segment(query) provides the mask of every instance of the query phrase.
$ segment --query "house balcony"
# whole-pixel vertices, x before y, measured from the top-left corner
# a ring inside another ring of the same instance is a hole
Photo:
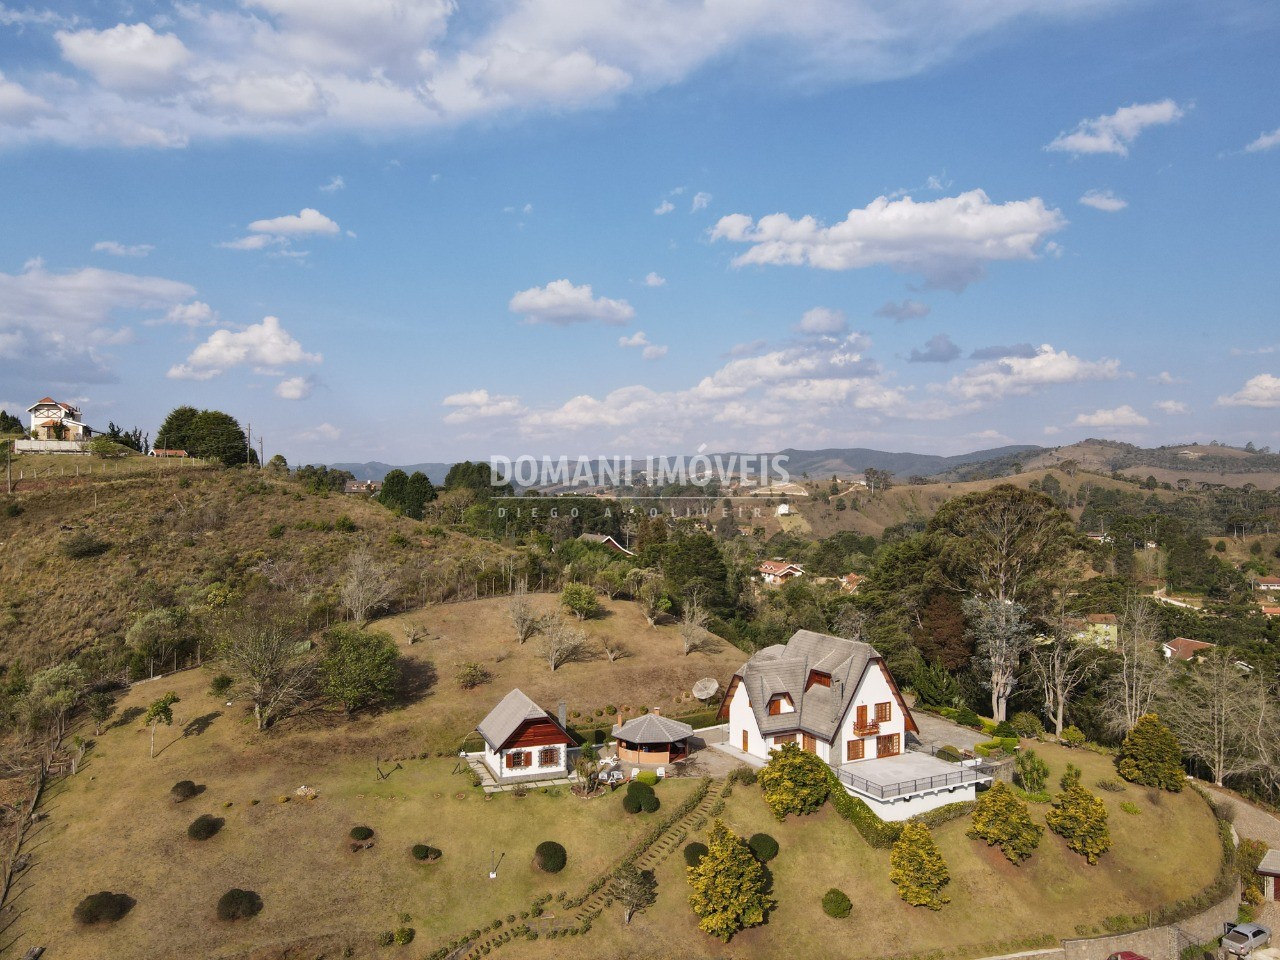
[[[861,724],[854,724],[854,731],[857,736],[862,737],[877,736],[880,732],[880,723],[877,721],[871,721]]]
[[[879,759],[851,762],[835,768],[838,778],[850,792],[883,802],[956,789],[993,781],[992,771],[984,764],[971,761],[962,765],[953,764],[924,753],[912,751],[907,753]]]

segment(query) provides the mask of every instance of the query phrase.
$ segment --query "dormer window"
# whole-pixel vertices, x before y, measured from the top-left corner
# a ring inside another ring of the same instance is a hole
[[[805,691],[815,686],[820,686],[830,688],[832,684],[832,679],[830,674],[815,670],[811,670],[808,676]]]
[[[774,716],[795,711],[794,704],[790,696],[786,694],[772,696],[768,704],[768,711],[769,715]]]

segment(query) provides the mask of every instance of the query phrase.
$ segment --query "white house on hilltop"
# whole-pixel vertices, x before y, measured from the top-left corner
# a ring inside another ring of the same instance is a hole
[[[773,645],[755,653],[731,679],[720,708],[720,718],[727,721],[730,746],[759,761],[767,761],[771,751],[791,742],[816,755],[834,769],[846,790],[864,801],[884,820],[899,821],[946,804],[975,799],[977,785],[991,780],[982,767],[953,764],[924,753],[907,751],[907,735],[919,730],[882,657],[868,644],[801,629],[784,645]]]
[[[91,438],[94,431],[80,420],[81,414],[80,408],[45,397],[26,409],[30,416],[30,434],[32,439],[43,440],[84,441]]]

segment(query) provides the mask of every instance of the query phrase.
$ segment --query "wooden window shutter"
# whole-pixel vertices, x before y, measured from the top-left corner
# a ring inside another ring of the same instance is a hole
[[[505,756],[505,764],[506,768],[511,769],[515,767],[514,757],[513,753],[509,752]]]
[[[856,761],[864,759],[865,753],[864,742],[860,739],[847,740],[847,761]]]
[[[887,722],[891,720],[891,703],[885,702],[876,704],[876,718],[877,722]]]

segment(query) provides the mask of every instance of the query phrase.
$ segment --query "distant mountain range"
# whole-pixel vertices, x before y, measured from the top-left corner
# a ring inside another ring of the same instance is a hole
[[[329,469],[349,471],[359,481],[382,481],[391,470],[400,469],[409,475],[418,470],[425,474],[434,485],[441,485],[453,463],[423,463],[404,465],[395,465],[374,461],[362,463],[334,463],[328,464]]]

